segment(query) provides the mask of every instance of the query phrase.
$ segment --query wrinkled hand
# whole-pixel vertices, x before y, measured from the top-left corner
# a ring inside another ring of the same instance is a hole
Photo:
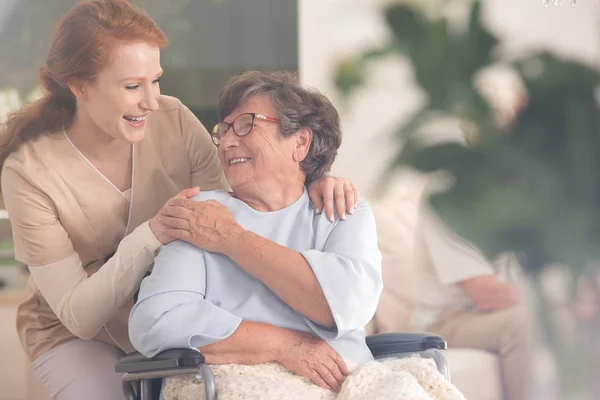
[[[345,362],[335,350],[326,342],[307,333],[290,331],[290,338],[286,340],[286,345],[282,348],[277,360],[285,369],[307,378],[320,387],[338,392],[340,391],[345,377],[349,372]]]
[[[196,201],[183,198],[175,198],[168,201],[166,205],[159,211],[159,221],[166,226],[165,232],[170,236],[190,243],[207,251],[225,254],[227,246],[236,235],[243,232],[243,228],[237,223],[228,209],[220,203],[214,200],[202,201]]]
[[[149,223],[151,229],[156,238],[163,244],[167,244],[176,239],[176,237],[170,235],[166,232],[167,226],[159,220],[161,214],[169,202],[169,201],[177,199],[187,199],[197,195],[200,191],[200,187],[195,187],[193,188],[185,189],[180,192],[175,196],[168,200],[163,206],[157,215],[150,220]]]
[[[310,198],[319,214],[325,209],[326,216],[333,222],[334,217],[334,201],[338,216],[343,220],[347,213],[352,214],[358,203],[358,190],[349,179],[330,176],[324,176],[319,179],[310,183],[308,187],[308,191]]]

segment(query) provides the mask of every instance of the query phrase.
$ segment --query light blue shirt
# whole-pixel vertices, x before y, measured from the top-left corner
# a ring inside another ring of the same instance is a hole
[[[174,348],[196,348],[225,339],[235,331],[242,320],[261,322],[284,328],[312,333],[326,341],[345,359],[361,364],[373,359],[366,344],[363,327],[374,315],[382,288],[381,269],[381,255],[378,248],[374,218],[370,206],[361,199],[356,210],[343,221],[336,217],[334,222],[329,221],[324,214],[317,215],[305,189],[303,195],[289,207],[273,212],[259,212],[224,191],[202,192],[193,199],[200,201],[213,199],[226,206],[240,225],[245,229],[298,252],[306,259],[317,278],[332,312],[336,326],[330,329],[320,326],[292,309],[260,281],[251,276],[225,255],[208,252],[182,241],[176,241],[164,246],[156,258],[152,274],[142,281],[137,304],[132,309],[129,320],[129,336],[134,347],[148,358],[164,350]]]

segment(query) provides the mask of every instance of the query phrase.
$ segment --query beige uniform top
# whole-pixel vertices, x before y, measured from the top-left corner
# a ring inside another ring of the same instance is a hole
[[[473,245],[453,232],[439,217],[426,207],[423,207],[423,211],[420,215],[416,236],[414,293],[413,298],[414,308],[411,315],[410,328],[414,331],[427,331],[430,326],[439,321],[440,315],[445,309],[451,311],[473,309],[474,305],[472,301],[457,283],[475,277],[485,275],[493,275],[503,281],[514,281],[514,274],[520,269],[516,255],[509,253],[502,253],[492,260],[486,259],[482,253]]]
[[[162,95],[159,110],[151,113],[146,122],[145,138],[133,146],[132,191],[121,192],[96,169],[75,147],[64,132],[47,134],[24,144],[5,161],[1,177],[2,191],[13,231],[16,260],[28,265],[31,275],[27,284],[28,296],[19,308],[17,318],[18,333],[30,359],[34,360],[55,346],[76,338],[103,340],[128,352],[133,350],[128,338],[127,322],[132,299],[160,244],[151,231],[147,221],[153,217],[167,200],[186,187],[200,186],[204,191],[227,187],[215,148],[206,130],[189,109],[176,99]]]

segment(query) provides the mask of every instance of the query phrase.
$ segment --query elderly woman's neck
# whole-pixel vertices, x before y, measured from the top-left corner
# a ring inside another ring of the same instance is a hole
[[[304,182],[294,182],[294,184],[288,184],[284,186],[264,188],[239,188],[233,190],[233,196],[249,205],[252,208],[261,212],[270,212],[280,210],[289,206],[295,202],[303,195],[304,189]]]

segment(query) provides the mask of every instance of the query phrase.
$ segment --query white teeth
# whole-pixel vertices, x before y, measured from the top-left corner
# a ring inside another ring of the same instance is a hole
[[[139,122],[144,121],[146,117],[145,116],[139,117],[135,117],[125,116],[124,118],[130,121],[135,122]]]
[[[249,158],[237,158],[229,161],[229,165],[245,162],[249,160]]]

